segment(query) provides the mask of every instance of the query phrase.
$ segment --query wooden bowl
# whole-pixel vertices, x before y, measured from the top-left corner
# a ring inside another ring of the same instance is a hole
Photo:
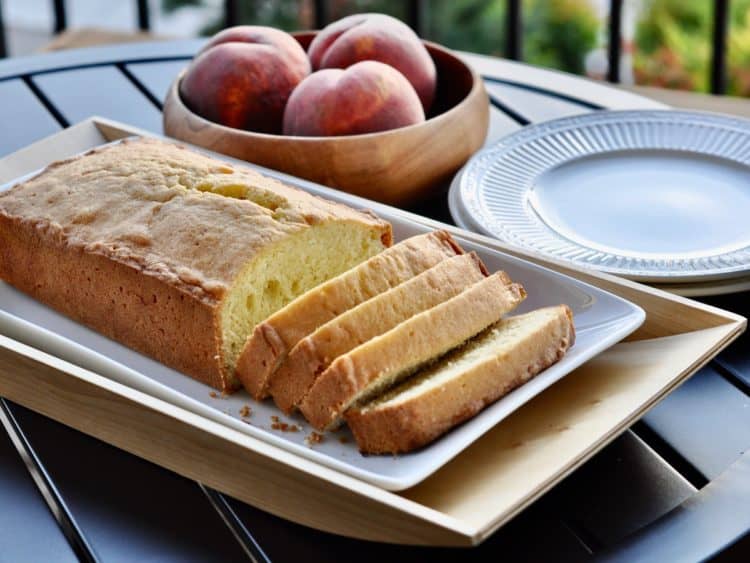
[[[164,130],[166,135],[221,153],[389,204],[408,205],[445,189],[450,178],[484,142],[487,133],[489,113],[488,98],[481,79],[473,70],[448,50],[435,44],[424,42],[437,67],[438,79],[436,97],[431,114],[424,123],[378,133],[329,137],[308,137],[273,135],[231,128],[210,121],[189,110],[179,96],[179,84],[185,71],[179,75],[168,91],[164,106]],[[305,49],[314,36],[313,32],[293,34]]]

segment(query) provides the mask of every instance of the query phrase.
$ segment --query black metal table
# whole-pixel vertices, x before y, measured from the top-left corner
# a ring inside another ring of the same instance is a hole
[[[79,559],[110,561],[232,560],[385,561],[584,560],[594,558],[617,560],[692,561],[714,556],[750,558],[750,338],[744,336],[655,408],[616,441],[478,548],[464,550],[414,548],[370,543],[333,536],[281,520],[59,424],[3,399],[0,403],[0,515],[0,561],[63,561]],[[172,79],[201,45],[201,41],[178,41],[80,50],[0,61],[0,157],[89,116],[98,114],[161,134],[161,102]],[[489,142],[528,123],[606,108],[646,108],[660,105],[643,98],[568,75],[486,57],[466,56],[484,77],[492,101]],[[713,304],[747,316],[750,311],[750,293],[705,299]],[[414,210],[450,222],[443,196]]]

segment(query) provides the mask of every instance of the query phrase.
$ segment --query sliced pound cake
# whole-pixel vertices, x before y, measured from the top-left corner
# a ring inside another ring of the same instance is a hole
[[[368,400],[469,339],[500,319],[502,315],[513,310],[527,295],[521,285],[513,283],[504,272],[498,272],[478,282],[454,297],[428,310],[415,315],[395,327],[340,356],[319,376],[300,404],[300,409],[305,417],[316,429],[323,430],[335,427],[346,410],[360,402]]]
[[[367,404],[349,409],[345,416],[362,452],[374,454],[407,452],[428,444],[456,425],[472,417],[488,405],[510,392],[562,358],[575,339],[575,334],[571,311],[566,305],[560,305],[501,320],[438,362]]]
[[[431,268],[391,289],[380,294],[339,315],[297,343],[276,373],[271,376],[270,392],[278,406],[287,413],[293,410],[317,378],[333,360],[370,339],[383,333],[411,317],[453,297],[488,275],[486,269],[475,252],[444,260]]]
[[[445,259],[464,253],[447,232],[438,231],[406,239],[348,271],[307,292],[259,324],[245,344],[237,366],[237,374],[249,393],[258,400],[268,396],[269,378],[286,358],[288,353],[299,341],[336,316],[426,270]],[[342,240],[340,244],[345,245],[348,241]]]
[[[47,167],[42,173],[0,195],[0,278],[48,305],[106,335],[225,392],[240,386],[234,375],[236,361],[245,342],[255,325],[302,293],[351,268],[391,245],[391,226],[376,217],[322,199],[263,176],[250,169],[229,164],[167,142],[143,139],[117,143]]]

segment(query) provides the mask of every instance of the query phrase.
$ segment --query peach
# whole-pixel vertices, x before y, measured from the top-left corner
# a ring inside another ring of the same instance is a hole
[[[375,61],[363,61],[344,69],[326,69],[315,72],[300,83],[290,97],[284,114],[283,131],[285,135],[314,136],[354,135],[388,130],[423,122],[425,117],[421,102],[414,88],[402,74],[391,66]]]
[[[375,60],[392,66],[401,72],[412,84],[419,96],[425,112],[429,110],[435,95],[437,76],[435,65],[421,40],[407,25],[395,18],[381,14],[359,14],[346,17],[327,26],[314,38],[307,50],[314,70],[329,68],[346,68],[355,63],[365,60]]]
[[[212,121],[231,127],[267,133],[280,133],[284,108],[291,92],[312,71],[305,51],[293,37],[277,29],[259,26],[239,26],[222,31],[213,38],[196,57],[188,68],[180,84],[180,95],[191,110]]]

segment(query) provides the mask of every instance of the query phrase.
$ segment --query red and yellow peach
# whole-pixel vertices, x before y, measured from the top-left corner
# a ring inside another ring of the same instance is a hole
[[[313,73],[296,88],[289,99],[284,116],[283,131],[285,135],[314,136],[330,136],[362,134],[388,130],[424,122],[425,116],[420,101],[414,89],[402,74],[388,65],[374,61],[363,61],[344,69],[326,69]]]
[[[285,32],[272,28],[257,26],[238,26],[219,33],[206,45],[189,67],[180,85],[180,94],[188,107],[209,120],[231,127],[267,133],[280,133],[285,105],[292,91],[310,73],[311,67],[305,52],[296,40]]]

